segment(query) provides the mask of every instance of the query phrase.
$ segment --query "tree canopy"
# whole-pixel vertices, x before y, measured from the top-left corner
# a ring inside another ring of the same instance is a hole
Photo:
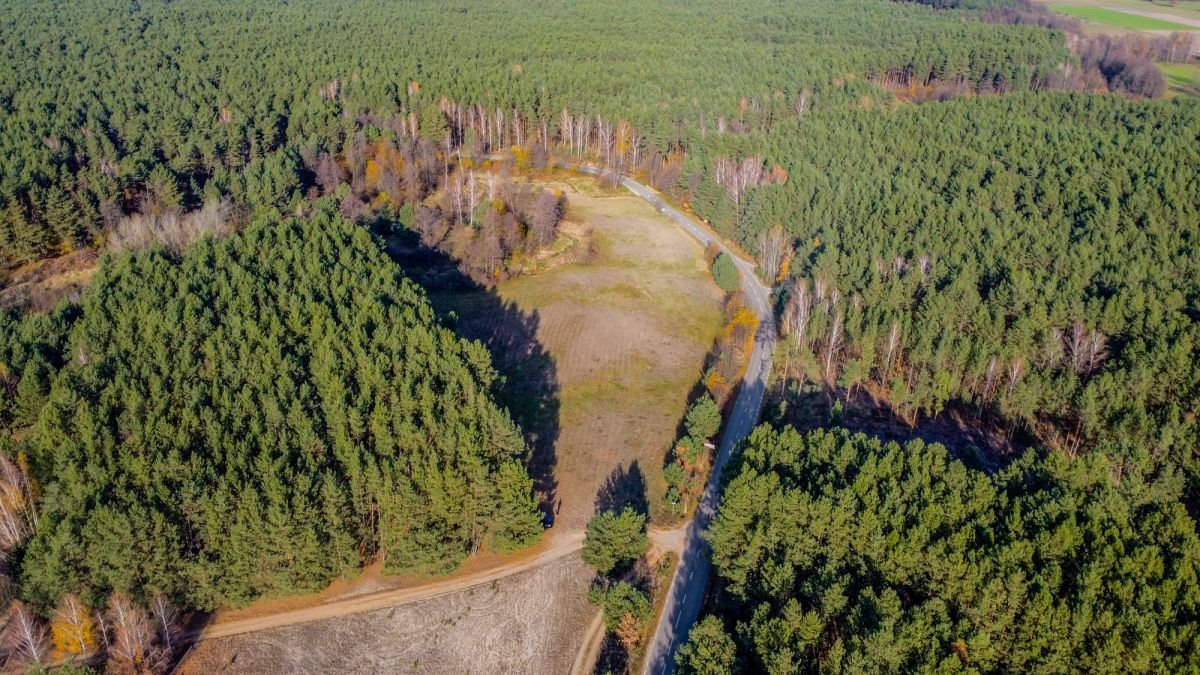
[[[445,571],[465,558],[473,546],[489,540],[501,550],[530,544],[542,531],[520,432],[490,395],[497,376],[482,344],[465,342],[439,325],[422,291],[401,275],[368,232],[337,215],[331,201],[322,201],[311,218],[264,216],[243,232],[222,241],[202,239],[176,260],[161,249],[107,258],[79,309],[5,325],[3,354],[10,363],[52,371],[45,404],[22,445],[41,493],[39,526],[20,560],[21,593],[43,608],[51,607],[62,593],[81,592],[93,607],[110,589],[164,593],[198,609],[241,603],[263,595],[316,590],[382,550],[389,570]]]
[[[1056,452],[1040,460],[1032,453],[992,476],[968,468],[939,446],[913,441],[902,446],[839,430],[801,433],[762,426],[752,434],[732,475],[709,534],[713,561],[724,590],[717,606],[747,670],[775,673],[812,672],[893,672],[923,670],[987,672],[1096,670],[1106,672],[1186,672],[1200,665],[1200,536],[1180,500],[1182,483],[1177,472],[1148,472],[1095,455],[1073,461]],[[700,623],[679,662],[690,672],[706,672],[704,653],[729,665],[727,629],[710,619]]]

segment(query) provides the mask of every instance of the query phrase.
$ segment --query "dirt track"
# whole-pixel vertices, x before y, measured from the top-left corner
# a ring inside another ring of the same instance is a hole
[[[434,582],[420,586],[380,592],[270,615],[214,624],[207,627],[195,638],[200,641],[377,610],[429,599],[465,590],[544,565],[577,552],[582,548],[583,532],[564,535],[552,541],[548,547],[531,557],[477,573]]]

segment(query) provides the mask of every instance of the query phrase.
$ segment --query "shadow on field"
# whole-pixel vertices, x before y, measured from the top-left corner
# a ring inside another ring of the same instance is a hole
[[[649,507],[646,480],[638,461],[634,459],[627,469],[619,466],[612,472],[598,491],[594,507],[598,513],[609,511],[621,512],[627,506],[643,516],[649,517]]]
[[[414,232],[395,227],[392,232],[382,232],[389,256],[400,265],[406,275],[424,288],[439,318],[462,337],[482,342],[491,353],[493,365],[501,377],[495,392],[524,433],[530,452],[528,466],[543,512],[553,514],[556,510],[557,492],[555,444],[559,434],[559,385],[554,360],[537,339],[540,317],[536,311],[527,312],[500,297],[494,289],[479,284],[462,271],[455,260],[441,251],[423,246]]]

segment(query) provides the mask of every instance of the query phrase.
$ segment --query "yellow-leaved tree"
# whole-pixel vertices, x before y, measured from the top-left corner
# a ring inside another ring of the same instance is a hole
[[[96,626],[92,613],[75,595],[68,594],[63,596],[53,614],[51,622],[51,636],[56,656],[61,659],[77,657],[87,657],[95,653],[98,642]]]

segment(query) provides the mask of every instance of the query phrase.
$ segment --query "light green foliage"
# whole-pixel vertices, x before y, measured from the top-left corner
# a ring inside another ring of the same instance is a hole
[[[647,546],[645,517],[627,506],[621,513],[608,511],[599,513],[588,522],[586,536],[582,552],[583,559],[601,574],[606,576],[627,566],[643,554]]]
[[[1106,672],[1189,672],[1200,665],[1200,539],[1182,503],[1180,477],[1113,462],[1098,455],[1072,461],[1057,452],[1039,460],[1032,453],[992,476],[965,467],[939,446],[914,441],[902,446],[844,432],[773,430],[765,426],[754,431],[709,532],[714,565],[728,592],[719,607],[740,619],[736,640],[749,669],[770,672],[890,672],[969,668],[977,672],[1100,670]],[[700,636],[689,652],[693,660],[703,647]]]
[[[678,671],[686,675],[729,675],[734,672],[737,654],[735,642],[725,630],[719,618],[710,615],[705,617],[694,625],[688,635],[688,640],[679,650],[676,656]]]
[[[147,192],[164,205],[198,206],[205,194],[229,195],[249,209],[289,206],[301,186],[300,155],[310,149],[338,153],[355,134],[390,133],[415,115],[420,133],[440,146],[447,132],[439,105],[443,97],[492,112],[499,107],[553,133],[560,111],[628,119],[657,151],[698,142],[719,116],[755,123],[787,115],[800,89],[824,90],[828,99],[853,100],[866,86],[830,86],[832,80],[853,72],[869,77],[889,69],[936,70],[989,88],[995,80],[1028,83],[1053,71],[1066,52],[1046,31],[1026,26],[990,26],[883,0],[813,0],[802,3],[709,0],[660,6],[651,12],[634,0],[603,4],[505,0],[469,3],[448,12],[443,2],[370,0],[348,6],[315,0],[162,2],[0,0],[0,100],[4,106],[0,137],[0,206],[19,201],[39,212],[11,235],[0,221],[0,266],[46,254],[44,241],[66,232],[41,212],[40,189],[52,185],[82,210],[86,203],[133,211]],[[398,25],[413,33],[404,39],[373,39]],[[749,115],[739,111],[740,97],[764,97]],[[464,140],[490,136],[471,128]]]
[[[740,274],[735,264],[731,255],[725,252],[721,252],[714,261],[712,265],[712,274],[717,285],[724,291],[731,294],[735,292],[740,288],[741,280]]]
[[[618,581],[609,588],[605,595],[603,612],[605,625],[610,630],[615,630],[625,615],[632,615],[640,624],[644,624],[650,618],[652,610],[649,600],[642,592],[632,585],[624,581]]]
[[[798,252],[791,271],[808,285],[810,299],[819,284],[825,288],[826,305],[837,289],[836,309],[828,313],[815,306],[800,356],[817,353],[822,374],[832,316],[841,311],[845,318],[832,373],[848,386],[874,381],[903,419],[936,415],[954,406],[975,408],[1011,426],[1035,430],[1046,445],[1078,443],[1077,452],[1100,448],[1134,457],[1144,451],[1187,470],[1200,487],[1200,430],[1192,413],[1200,403],[1200,262],[1191,243],[1200,233],[1200,165],[1200,101],[1136,102],[1069,93],[993,97],[908,107],[885,115],[852,109],[805,117],[802,134],[778,128],[766,143],[790,173],[788,184],[761,188],[769,200],[760,228],[778,220],[791,224]],[[888,336],[895,325],[900,339],[888,364]],[[745,241],[753,241],[756,226],[746,225]]]
[[[541,526],[529,479],[519,462],[526,453],[520,432],[489,395],[496,376],[483,345],[463,341],[439,325],[421,290],[402,277],[368,232],[333,214],[333,203],[321,202],[314,218],[263,218],[240,234],[220,242],[204,239],[176,261],[158,250],[106,259],[71,328],[68,351],[52,319],[32,318],[24,323],[0,323],[0,335],[50,334],[49,340],[0,341],[0,355],[28,372],[38,350],[59,367],[38,424],[24,440],[37,482],[44,488],[39,527],[20,563],[21,594],[46,608],[63,592],[82,590],[93,603],[111,588],[164,591],[187,606],[207,609],[269,595],[317,590],[381,549],[388,570],[445,571],[464,559],[474,544],[488,539],[507,551],[536,541]]]
[[[720,429],[722,418],[718,406],[709,394],[705,393],[691,405],[686,414],[685,426],[690,437],[701,440],[708,440],[715,436]]]

